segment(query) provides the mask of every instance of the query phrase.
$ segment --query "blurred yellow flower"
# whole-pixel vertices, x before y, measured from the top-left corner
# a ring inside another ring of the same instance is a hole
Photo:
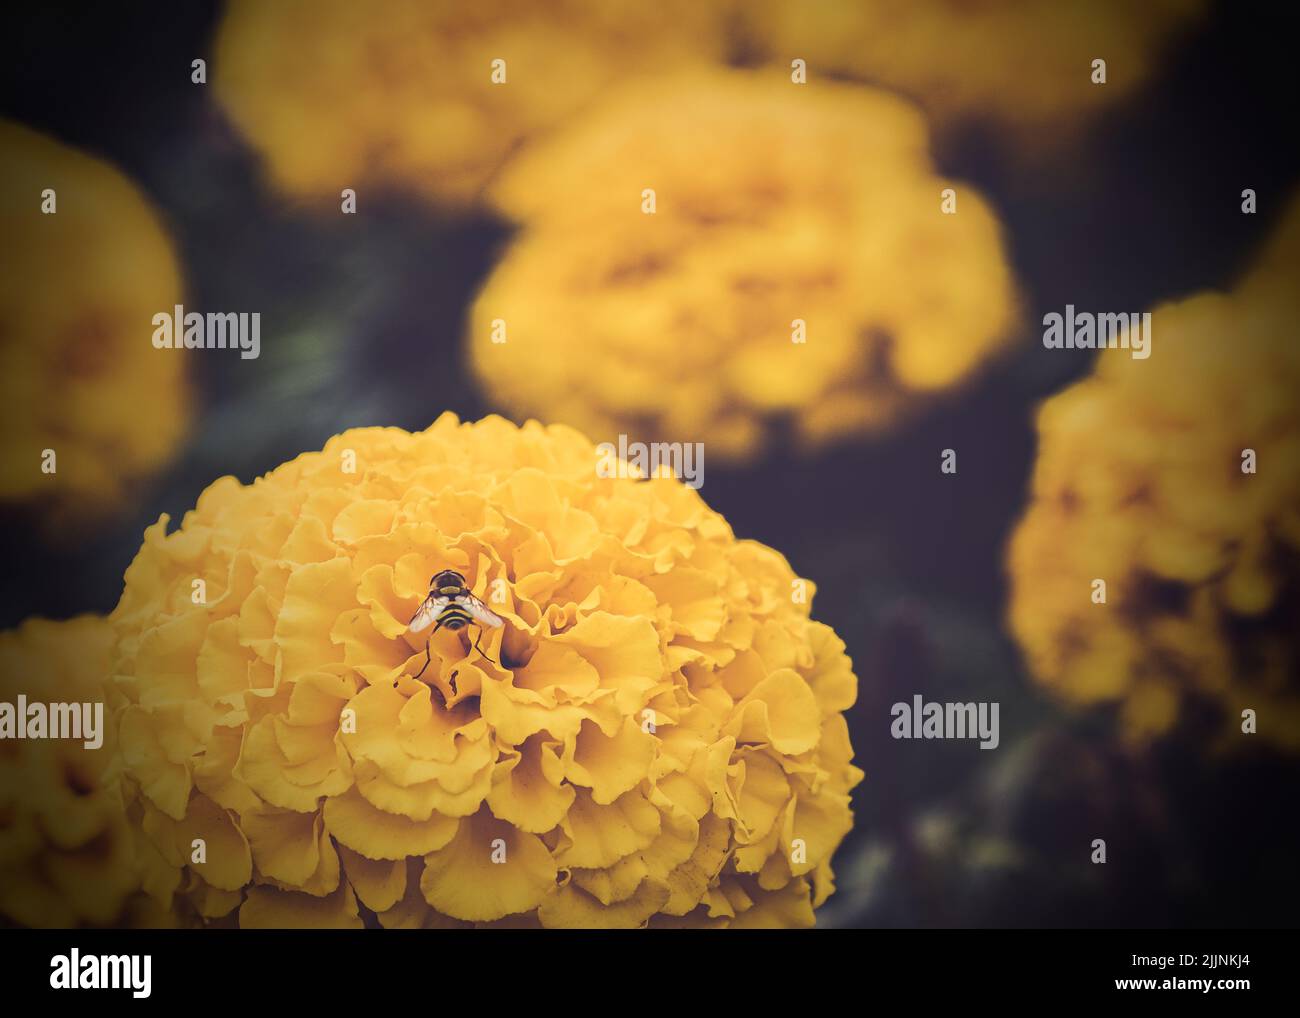
[[[1200,19],[1207,7],[1205,0],[1091,0],[980,0],[749,0],[740,7],[754,50],[786,67],[794,58],[806,61],[810,78],[842,73],[894,89],[919,101],[943,128],[957,118],[983,118],[1011,129],[1019,141],[1036,146],[1078,125],[1080,118],[1129,94],[1149,76],[1162,49],[1176,32]],[[1105,60],[1105,84],[1094,83],[1094,60]]]
[[[783,77],[740,71],[693,72],[629,86],[570,128],[515,159],[493,190],[492,199],[523,226],[472,307],[469,342],[473,368],[492,397],[515,414],[563,420],[604,441],[625,432],[637,440],[706,441],[710,454],[739,459],[753,456],[787,420],[801,443],[814,446],[844,435],[885,427],[918,399],[960,384],[1008,341],[1015,322],[1015,294],[996,218],[975,190],[938,178],[929,160],[924,119],[906,102],[882,92],[829,84],[800,88]],[[957,214],[943,214],[944,190],[951,185]]]
[[[263,3],[258,0],[232,0],[220,28],[213,61],[217,94],[235,122],[264,157],[273,182],[287,193],[319,202],[338,202],[341,189],[369,184],[410,190],[452,208],[474,202],[487,181],[516,149],[575,113],[618,78],[720,57],[725,47],[721,17],[713,5],[683,0],[664,0],[648,5],[611,5],[598,0],[482,0],[476,3],[327,0]]]
[[[1012,537],[1007,558],[1012,587],[1009,620],[1034,676],[1061,696],[1078,704],[1117,703],[1125,731],[1136,740],[1160,734],[1199,710],[1229,736],[1242,730],[1244,710],[1254,710],[1260,738],[1300,749],[1300,662],[1295,647],[1300,515],[1300,349],[1291,333],[1299,305],[1294,292],[1251,276],[1232,295],[1205,294],[1155,309],[1151,323],[1152,356],[1139,361],[1118,350],[1100,352],[1093,374],[1045,402],[1038,413],[1039,448],[1030,507]],[[1100,604],[1096,580],[1105,580],[1106,602]]]
[[[680,481],[599,478],[596,448],[574,430],[490,419],[464,424],[446,414],[422,434],[375,427],[348,431],[247,486],[225,477],[210,487],[170,535],[165,517],[148,530],[113,618],[119,640],[113,673],[127,786],[153,852],[146,884],[163,903],[175,899],[196,916],[251,926],[360,926],[371,912],[387,928],[502,922],[546,926],[635,926],[658,922],[807,926],[832,889],[831,855],[852,824],[848,792],[859,780],[842,714],[856,697],[856,680],[840,639],[809,616],[800,581],[777,551],[735,538],[726,522]],[[434,635],[425,673],[425,636],[407,632],[433,573],[454,568],[507,624],[480,635],[483,657],[464,630]]]
[[[1293,295],[1300,272],[1300,192],[1296,192],[1287,202],[1278,224],[1267,238],[1265,244],[1239,285],[1239,292],[1242,296],[1267,302],[1295,300]]]
[[[126,822],[120,791],[113,779],[111,730],[99,748],[86,748],[84,740],[6,737],[0,740],[0,915],[24,926],[58,928],[122,923],[137,887],[132,834]],[[16,706],[23,695],[29,703],[103,703],[113,632],[105,619],[83,615],[63,623],[33,618],[15,630],[0,632],[0,703]]]
[[[181,284],[175,253],[160,219],[145,197],[112,166],[11,122],[0,120],[0,349],[0,426],[6,438],[0,456],[0,500],[38,500],[74,515],[98,514],[117,505],[131,480],[159,469],[170,459],[187,427],[189,401],[182,354],[152,347],[152,317],[180,302]]]

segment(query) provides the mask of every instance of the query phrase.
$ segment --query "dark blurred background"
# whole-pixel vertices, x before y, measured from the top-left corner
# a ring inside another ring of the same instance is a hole
[[[1088,369],[1088,355],[1043,351],[1032,323],[1059,307],[1135,309],[1234,281],[1275,222],[1300,173],[1293,109],[1299,73],[1285,4],[1227,2],[1168,56],[1147,88],[1102,113],[1076,147],[1026,168],[974,124],[936,152],[943,174],[978,185],[1002,216],[1015,269],[1027,298],[1030,339],[970,387],[889,434],[808,458],[780,448],[750,469],[710,465],[702,495],[744,535],[774,546],[819,587],[813,613],[845,638],[862,686],[849,720],[864,781],[855,792],[856,826],[836,856],[839,891],[820,912],[822,926],[1295,926],[1300,893],[1297,761],[1261,747],[1216,760],[1203,743],[1168,741],[1145,751],[1122,746],[1113,717],[1066,712],[1033,685],[1003,627],[1003,544],[1022,507],[1034,454],[1033,407]],[[315,216],[273,197],[206,86],[190,83],[190,61],[209,53],[219,4],[30,5],[8,12],[0,56],[0,114],[111,160],[162,209],[180,251],[189,307],[261,310],[262,358],[198,357],[198,422],[173,466],[146,485],[131,508],[100,526],[50,543],[27,515],[4,513],[0,624],[112,609],[143,529],[165,511],[177,520],[214,478],[229,473],[246,482],[349,426],[385,424],[420,430],[446,409],[472,419],[490,411],[467,373],[461,343],[464,313],[510,232],[490,217],[444,218],[413,200],[369,194],[359,216]],[[918,692],[928,699],[1000,701],[1002,746],[891,740],[889,706]],[[958,449],[959,474],[938,473],[939,449]],[[1259,214],[1241,215],[1240,191],[1257,190]],[[1091,840],[1107,839],[1108,864],[1090,864]]]

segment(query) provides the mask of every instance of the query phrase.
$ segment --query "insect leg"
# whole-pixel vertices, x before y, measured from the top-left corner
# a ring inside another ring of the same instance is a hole
[[[425,664],[413,678],[419,679],[420,677],[427,668],[431,661],[431,645],[432,635],[426,643],[426,660]]]
[[[474,649],[479,652],[480,655],[495,665],[497,662],[484,652],[479,645],[479,640],[482,634],[482,626],[477,627],[477,631],[474,643]]]

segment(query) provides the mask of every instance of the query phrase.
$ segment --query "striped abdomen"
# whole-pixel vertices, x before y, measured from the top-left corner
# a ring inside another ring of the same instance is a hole
[[[447,628],[454,631],[458,630],[474,622],[473,617],[462,607],[454,602],[446,606],[438,616],[436,628]]]

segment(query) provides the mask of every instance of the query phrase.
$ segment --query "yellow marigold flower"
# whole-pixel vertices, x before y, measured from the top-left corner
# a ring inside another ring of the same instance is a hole
[[[127,179],[107,164],[11,122],[0,120],[0,347],[0,426],[6,438],[0,457],[0,500],[48,499],[75,514],[104,511],[120,498],[129,480],[160,468],[171,456],[186,428],[188,397],[181,354],[152,347],[152,317],[180,302],[181,285],[175,253],[156,211]]]
[[[1195,708],[1221,720],[1224,735],[1241,732],[1243,710],[1255,710],[1261,738],[1300,748],[1300,695],[1293,591],[1300,543],[1300,351],[1290,333],[1298,309],[1293,286],[1285,290],[1248,281],[1233,295],[1205,294],[1155,309],[1151,324],[1151,357],[1135,361],[1123,350],[1100,351],[1094,374],[1045,402],[1037,415],[1040,447],[1033,480],[1033,499],[1009,546],[1010,624],[1037,679],[1074,703],[1118,703],[1125,729],[1136,740],[1166,732]],[[1093,593],[1096,579],[1106,582],[1106,603]]]
[[[229,6],[216,40],[214,66],[216,92],[238,126],[264,156],[273,182],[288,193],[318,201],[338,201],[341,188],[368,182],[414,191],[449,207],[470,204],[511,153],[572,115],[619,78],[719,57],[726,45],[721,22],[713,6],[686,0],[665,0],[651,5],[611,5],[598,0],[486,0],[476,3],[316,0],[269,4],[251,0],[234,0]]]
[[[113,777],[111,733],[105,716],[100,748],[86,748],[86,740],[18,737],[16,730],[0,740],[0,915],[25,926],[58,928],[122,923],[139,886],[134,865],[133,837],[125,818],[120,790]],[[83,616],[62,623],[33,618],[17,629],[0,633],[0,702],[18,709],[20,695],[31,705],[102,703],[114,631],[102,617]],[[43,737],[51,734],[46,719]]]
[[[855,701],[856,680],[840,639],[809,615],[785,558],[758,543],[736,540],[726,522],[679,481],[600,478],[595,447],[575,430],[491,419],[465,424],[446,414],[422,434],[381,427],[350,430],[245,487],[229,477],[215,482],[170,535],[165,517],[148,530],[115,613],[119,733],[130,796],[153,852],[148,886],[163,904],[177,898],[201,919],[251,926],[360,926],[372,915],[387,928],[487,923],[547,926],[638,926],[650,922],[806,925],[832,889],[831,855],[852,823],[848,792],[859,781],[842,712]],[[439,631],[427,645],[407,627],[434,573],[456,569],[505,625],[485,632]],[[203,862],[190,855],[196,838],[208,846]]]
[[[809,75],[846,74],[896,90],[917,100],[942,125],[963,117],[988,118],[1013,129],[1027,143],[1040,144],[1085,115],[1134,91],[1150,74],[1169,38],[1204,15],[1206,0],[1153,0],[1141,4],[1120,0],[994,0],[976,3],[958,0],[750,0],[741,9],[756,50],[787,67],[795,58],[806,60]],[[1094,59],[1106,60],[1104,84],[1094,83]]]
[[[884,427],[913,402],[961,383],[1007,341],[1014,322],[1014,289],[995,216],[975,191],[958,188],[956,215],[942,214],[944,182],[929,162],[924,120],[908,103],[885,93],[847,86],[796,87],[780,76],[716,70],[630,85],[580,122],[515,160],[492,191],[495,202],[524,225],[472,307],[469,342],[473,367],[492,397],[515,414],[560,418],[593,435],[676,441],[707,437],[710,452],[733,458],[751,457],[787,419],[801,441],[813,446],[844,435]]]

